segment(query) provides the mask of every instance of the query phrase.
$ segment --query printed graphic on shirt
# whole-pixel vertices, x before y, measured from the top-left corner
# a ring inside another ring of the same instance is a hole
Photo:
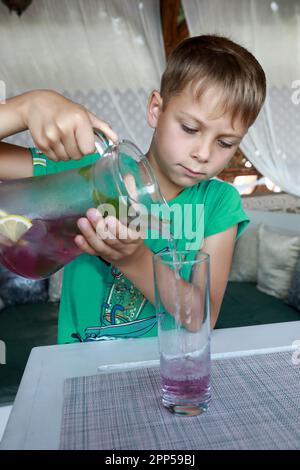
[[[113,267],[112,270],[113,282],[106,300],[103,305],[102,314],[102,325],[114,325],[122,323],[125,323],[136,320],[141,312],[147,300],[144,296],[118,269]]]
[[[112,267],[111,271],[112,277],[112,282],[108,291],[107,297],[101,308],[100,321],[101,326],[89,327],[85,329],[85,341],[94,341],[119,337],[139,337],[144,335],[153,328],[156,323],[156,315],[142,319],[139,318],[147,302],[147,300],[141,292],[116,268]]]

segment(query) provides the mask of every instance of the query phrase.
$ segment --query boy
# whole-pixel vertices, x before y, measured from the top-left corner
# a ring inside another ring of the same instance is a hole
[[[215,326],[228,279],[235,241],[246,227],[249,221],[242,208],[239,194],[231,185],[212,178],[221,172],[235,153],[243,137],[258,115],[265,98],[266,88],[264,72],[258,62],[247,50],[225,38],[214,36],[201,36],[186,39],[172,52],[162,78],[160,92],[154,90],[150,95],[147,108],[148,123],[155,130],[147,156],[154,171],[163,195],[169,204],[204,204],[204,239],[201,249],[210,255],[211,281],[211,325]],[[96,209],[91,209],[77,222],[80,233],[74,240],[84,253],[65,267],[60,309],[58,342],[65,342],[95,340],[113,337],[154,336],[156,332],[152,259],[152,254],[163,248],[161,241],[156,245],[153,241],[139,239],[134,231],[123,226],[117,219],[110,217],[104,220]],[[80,155],[93,151],[91,126],[98,127],[114,141],[118,138],[107,125],[86,111],[56,94],[38,91],[34,95],[20,96],[20,121],[16,125],[15,118],[10,116],[10,134],[26,127],[30,129],[37,145],[53,160],[65,160],[56,163],[45,157],[41,166],[41,156],[33,149],[29,151],[4,144],[0,159],[0,178],[16,177],[16,166],[12,165],[11,154],[18,165],[17,177],[57,172],[92,163],[97,159],[96,153],[79,159]],[[49,135],[49,142],[42,141],[41,135]],[[110,238],[105,237],[106,229],[112,233]],[[18,107],[13,102],[12,111]],[[67,161],[70,157],[77,161]],[[100,256],[109,263],[101,261]]]

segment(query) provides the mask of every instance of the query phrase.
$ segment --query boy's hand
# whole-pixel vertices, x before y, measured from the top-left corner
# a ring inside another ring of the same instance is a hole
[[[64,97],[58,93],[50,90],[36,90],[24,94],[23,97],[22,115],[24,123],[24,127],[30,131],[35,145],[52,160],[57,161],[61,160],[66,161],[71,159],[78,160],[84,155],[95,152],[95,136],[93,132],[93,128],[97,128],[105,134],[108,139],[117,142],[118,138],[111,128],[109,124],[97,117],[82,106]]]
[[[115,266],[120,268],[136,262],[143,254],[147,248],[142,239],[142,232],[137,231],[127,227],[114,217],[110,216],[103,218],[98,209],[89,209],[87,212],[87,218],[80,218],[77,223],[82,235],[75,236],[75,244],[85,252],[91,255],[101,256],[104,259]]]

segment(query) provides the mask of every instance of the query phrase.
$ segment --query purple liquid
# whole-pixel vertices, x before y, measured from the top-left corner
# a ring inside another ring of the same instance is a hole
[[[161,376],[162,384],[163,389],[164,393],[175,398],[177,397],[181,399],[197,399],[199,395],[201,396],[206,393],[210,386],[210,375],[199,378],[189,379],[184,380],[172,379],[167,377]]]
[[[210,401],[210,357],[209,348],[206,348],[204,352],[192,356],[187,354],[183,357],[167,358],[163,353],[161,356],[161,380],[163,396],[163,404],[169,408],[179,407],[198,407],[207,408]]]
[[[33,279],[41,279],[47,277],[69,262],[82,252],[74,243],[74,238],[78,232],[76,223],[79,217],[78,215],[65,217],[60,219],[50,220],[32,219],[33,227],[15,244],[8,246],[0,242],[0,261],[10,270],[21,276]]]

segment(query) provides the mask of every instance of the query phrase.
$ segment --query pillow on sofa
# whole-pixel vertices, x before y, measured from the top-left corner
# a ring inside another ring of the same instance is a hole
[[[229,281],[248,282],[257,282],[257,270],[258,248],[258,230],[259,226],[257,225],[246,230],[237,241],[235,246],[233,258],[232,265],[229,277]]]
[[[257,288],[267,294],[283,299],[287,299],[288,293],[291,283],[292,277],[300,251],[300,236],[294,233],[283,231],[277,228],[261,225],[258,231],[258,281]]]
[[[289,288],[287,303],[291,306],[298,310],[300,313],[300,255],[299,257],[296,266],[296,268],[293,274],[291,285],[290,290]]]
[[[0,264],[0,296],[2,308],[8,306],[12,306],[21,304],[45,302],[48,300],[48,280],[33,280],[24,278],[15,274]]]

